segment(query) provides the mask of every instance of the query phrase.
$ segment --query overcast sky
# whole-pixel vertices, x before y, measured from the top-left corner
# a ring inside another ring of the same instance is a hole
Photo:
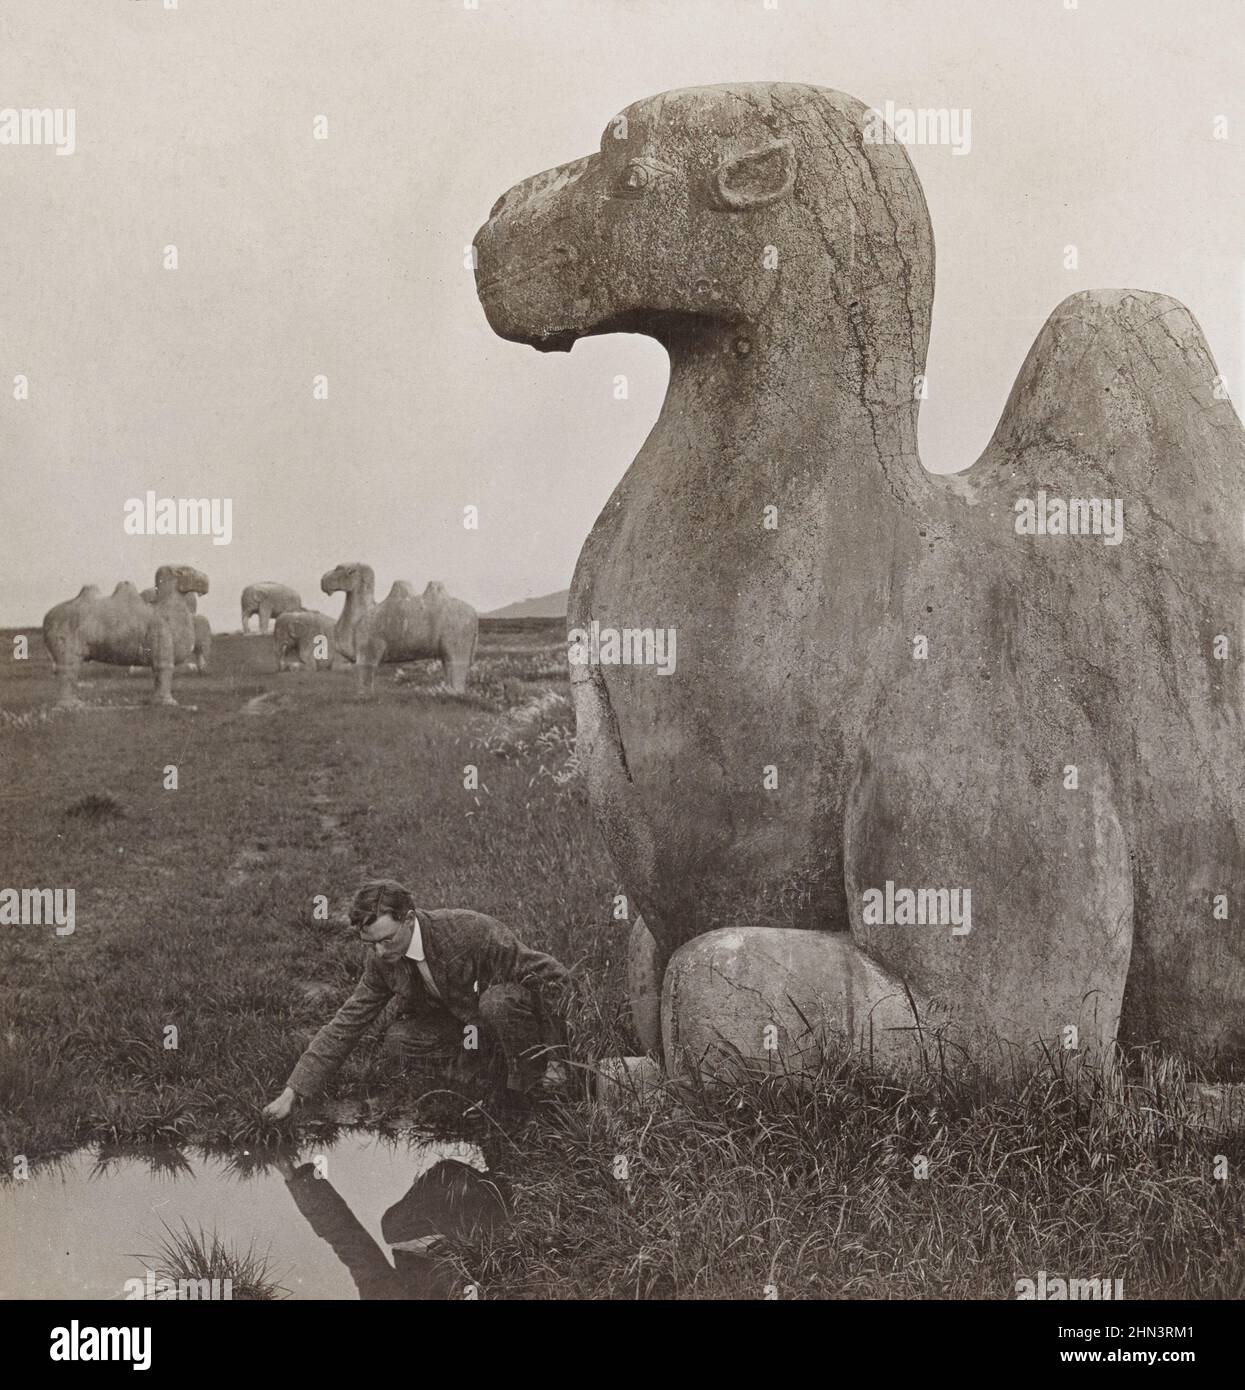
[[[738,0],[480,0],[473,11],[460,0],[178,0],[0,0],[0,108],[74,107],[76,152],[0,145],[0,464],[4,513],[0,623],[30,622],[85,583],[147,582],[162,561],[195,563],[213,582],[203,607],[217,628],[237,628],[240,587],[262,577],[293,582],[311,605],[338,610],[318,593],[318,575],[343,559],[371,562],[379,585],[436,578],[483,610],[567,585],[583,539],[656,418],[667,375],[665,354],[652,340],[626,335],[581,341],[570,355],[542,355],[491,335],[463,253],[496,198],[519,179],[595,149],[605,122],[627,103],[667,88],[745,80],[801,81],[844,90],[870,104],[971,110],[971,152],[912,147],[933,218],[939,268],[921,450],[931,469],[965,468],[985,446],[1024,355],[1054,304],[1076,289],[1125,285],[1174,294],[1199,318],[1238,407],[1245,396],[1245,4],[1234,0],[988,0]],[[126,536],[124,502],[146,493],[233,498],[233,543]],[[480,508],[479,531],[462,529],[463,506]],[[30,378],[29,400],[12,399],[17,374]],[[312,379],[328,376],[329,399],[313,400]],[[628,376],[629,399],[614,400],[615,375]],[[167,244],[177,245],[179,269],[161,267]],[[328,140],[312,139],[316,116],[328,116]]]

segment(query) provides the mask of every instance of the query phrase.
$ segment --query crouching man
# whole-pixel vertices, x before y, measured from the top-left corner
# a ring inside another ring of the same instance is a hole
[[[564,1083],[557,1007],[570,975],[558,960],[528,947],[497,919],[468,910],[416,908],[411,891],[391,879],[366,882],[355,895],[349,919],[370,950],[359,984],[331,1021],[321,1028],[296,1064],[281,1095],[263,1109],[266,1117],[284,1119],[297,1101],[319,1096],[365,1031],[392,999],[398,1003],[397,1015],[387,1031],[385,1049],[410,1065],[442,1070],[471,1055],[466,1025],[475,1025],[481,1048],[496,1047],[504,1059],[508,1092],[555,1091]]]

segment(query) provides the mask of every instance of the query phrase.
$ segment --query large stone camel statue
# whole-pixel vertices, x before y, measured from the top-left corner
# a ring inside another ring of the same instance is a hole
[[[80,663],[91,660],[117,665],[151,667],[154,679],[153,703],[173,706],[172,677],[175,666],[191,658],[196,642],[192,597],[209,592],[207,575],[189,566],[163,566],[156,572],[156,602],[148,603],[132,583],[121,582],[111,596],[103,597],[96,586],[86,585],[75,598],[53,607],[43,618],[44,641],[53,660],[59,684],[59,703],[72,706],[82,704],[76,693]]]
[[[364,694],[373,691],[376,666],[425,659],[440,659],[447,685],[459,694],[465,690],[478,636],[478,615],[470,605],[449,595],[441,582],[431,580],[420,595],[405,581],[395,581],[387,597],[379,605],[374,600],[375,576],[370,566],[355,563],[338,565],[323,576],[320,585],[326,594],[342,591],[348,596],[335,630],[338,651],[357,666],[359,690]]]
[[[1047,1040],[1099,1054],[1109,1041],[1156,1042],[1225,1068],[1245,1054],[1245,761],[1242,757],[1241,596],[1245,586],[1245,437],[1198,324],[1183,305],[1161,294],[1123,289],[1075,293],[1054,310],[1026,358],[991,442],[975,465],[949,477],[928,474],[917,455],[917,427],[933,294],[934,243],[922,190],[902,144],[879,140],[869,110],[851,96],[807,86],[767,83],[675,91],[633,104],[607,125],[597,153],[528,179],[503,195],[475,239],[478,289],[489,323],[501,337],[551,351],[594,333],[648,333],[668,349],[671,381],[657,423],[585,541],[571,589],[568,624],[677,628],[678,672],[596,663],[571,668],[580,748],[595,813],[665,978],[665,1052],[748,1021],[739,1045],[760,1051],[759,1023],[792,987],[859,1036],[872,1010],[938,1020],[970,1042]],[[768,998],[762,1011],[730,1002],[747,990]]]
[[[242,632],[247,633],[250,617],[256,616],[259,634],[268,634],[269,622],[284,612],[302,609],[302,601],[296,590],[274,581],[265,581],[247,586],[243,589],[240,600]]]

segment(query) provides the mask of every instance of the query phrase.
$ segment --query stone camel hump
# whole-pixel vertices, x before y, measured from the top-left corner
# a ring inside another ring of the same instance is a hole
[[[935,274],[925,197],[908,156],[859,100],[812,86],[760,83],[673,91],[635,103],[606,121],[597,152],[523,181],[498,200],[476,239],[478,295],[497,334],[545,350],[568,350],[579,337],[620,331],[650,334],[670,353],[670,383],[657,423],[585,541],[571,590],[569,625],[677,631],[677,670],[598,661],[571,668],[580,747],[594,811],[628,893],[651,930],[658,970],[716,959],[755,981],[757,958],[801,928],[799,977],[854,1008],[879,981],[950,1025],[1006,1038],[1157,1041],[1222,1062],[1245,1054],[1245,936],[1231,927],[1245,864],[1240,597],[1245,580],[1245,437],[1198,324],[1181,303],[1144,290],[1089,291],[1065,299],[1039,332],[984,455],[957,475],[929,475],[916,447]]]

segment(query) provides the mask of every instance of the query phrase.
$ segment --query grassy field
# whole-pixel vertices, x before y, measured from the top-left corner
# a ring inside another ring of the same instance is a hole
[[[593,828],[576,768],[558,624],[489,625],[468,695],[448,695],[425,666],[381,678],[374,702],[355,700],[349,673],[275,675],[266,639],[218,636],[211,675],[177,677],[178,710],[143,708],[150,680],[91,667],[87,712],[50,717],[51,672],[37,637],[28,662],[12,662],[8,635],[0,648],[0,836],[4,886],[75,887],[78,925],[71,937],[37,925],[5,928],[0,996],[0,1135],[7,1166],[18,1153],[34,1161],[86,1142],[190,1141],[264,1149],[290,1140],[290,1126],[262,1125],[257,1111],[280,1087],[302,1045],[355,983],[360,951],[336,923],[314,920],[313,897],[327,895],[336,918],[361,876],[386,874],[407,880],[427,905],[464,905],[495,914],[575,967],[582,988],[571,1037],[579,1061],[633,1050],[621,981],[628,924],[611,921],[614,873]],[[760,1074],[712,1095],[685,1085],[612,1113],[579,1100],[502,1128],[481,1118],[492,1168],[512,1201],[513,1221],[454,1250],[460,1274],[490,1297],[1011,1298],[1021,1277],[1124,1278],[1127,1299],[1245,1295],[1245,1145],[1199,1111],[1180,1066],[1146,1056],[1128,1058],[1129,1074],[1070,1073],[1058,1064],[1013,1082],[935,1073],[901,1085],[833,1056],[811,1084]],[[356,1052],[323,1107],[297,1114],[304,1135],[342,1122],[451,1124],[444,1096],[419,1104],[371,1044]],[[479,790],[464,790],[466,766],[479,767]]]
[[[617,1046],[622,1003],[617,976],[627,925],[610,922],[614,882],[570,764],[572,723],[555,621],[486,630],[469,693],[459,698],[438,687],[439,668],[428,662],[382,674],[374,701],[355,699],[351,672],[275,674],[269,639],[217,636],[209,675],[177,675],[178,709],[148,709],[149,676],[90,666],[83,713],[51,714],[52,674],[40,639],[32,640],[28,662],[6,660],[0,668],[0,819],[5,885],[75,888],[77,926],[69,937],[38,926],[5,929],[0,1062],[0,1141],[7,1153],[40,1157],[88,1140],[133,1141],[181,1136],[220,1141],[264,1138],[255,1111],[281,1084],[306,1040],[354,984],[362,958],[339,922],[355,885],[369,874],[400,877],[430,906],[465,905],[497,916],[607,989],[615,1002],[602,1033]],[[378,1060],[365,1047],[353,1057],[336,1092],[350,1114],[358,1101],[371,1119],[404,1115],[402,1087],[376,1089]],[[314,920],[315,896],[329,898],[331,921]],[[478,790],[463,789],[468,765],[479,768]],[[176,767],[177,790],[164,788],[168,767]],[[164,1046],[168,1026],[177,1028],[176,1049]]]

